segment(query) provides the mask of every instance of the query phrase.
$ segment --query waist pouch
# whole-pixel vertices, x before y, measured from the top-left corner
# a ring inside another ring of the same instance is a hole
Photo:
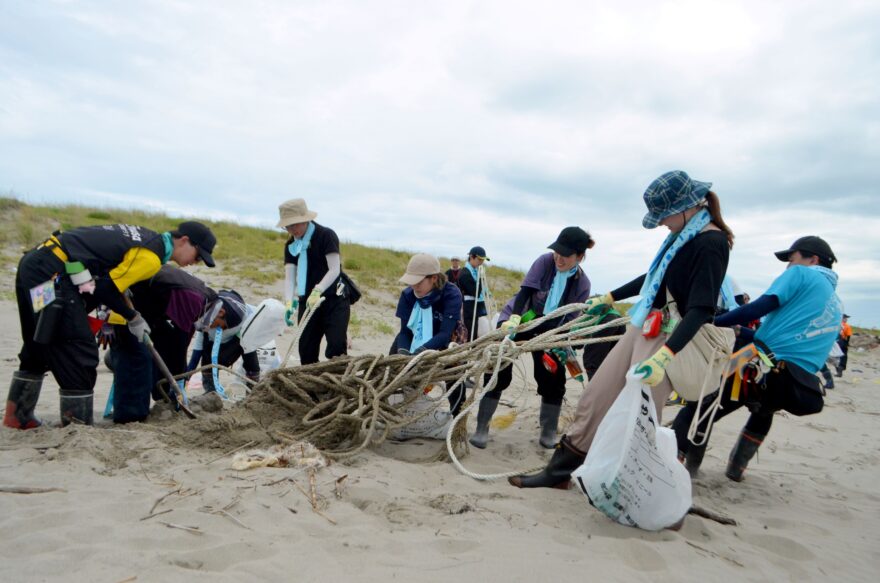
[[[796,389],[808,391],[816,393],[820,395],[824,395],[819,379],[816,375],[807,371],[798,365],[785,361],[784,363],[785,371],[793,382]]]

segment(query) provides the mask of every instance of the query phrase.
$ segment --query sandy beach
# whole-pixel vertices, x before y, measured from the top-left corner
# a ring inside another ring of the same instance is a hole
[[[502,480],[481,483],[462,474],[449,462],[428,462],[444,445],[438,441],[386,442],[349,460],[320,469],[315,475],[318,511],[313,510],[307,471],[288,468],[231,469],[227,447],[168,438],[185,417],[117,427],[101,417],[112,374],[100,366],[95,400],[96,426],[58,428],[58,385],[48,376],[36,412],[47,424],[34,431],[0,430],[0,487],[58,489],[41,493],[0,493],[0,554],[5,581],[391,581],[537,581],[573,579],[608,581],[874,581],[880,571],[880,447],[880,350],[851,351],[849,369],[828,396],[822,414],[800,418],[781,413],[742,484],[732,483],[723,476],[728,453],[746,417],[742,410],[718,424],[700,476],[694,482],[694,503],[737,521],[732,527],[689,514],[680,531],[646,532],[617,525],[589,506],[579,490],[517,490]],[[537,445],[539,398],[516,380],[503,401],[516,405],[519,414],[509,429],[494,430],[487,450],[472,450],[462,461],[472,471],[491,473],[533,467],[550,456]],[[19,337],[16,304],[6,300],[0,303],[0,352],[4,390],[18,363]],[[376,335],[353,340],[352,353],[385,353],[392,337]],[[582,388],[570,380],[565,411],[570,414]],[[676,410],[668,406],[663,420],[670,421]],[[278,340],[282,354],[290,336]]]

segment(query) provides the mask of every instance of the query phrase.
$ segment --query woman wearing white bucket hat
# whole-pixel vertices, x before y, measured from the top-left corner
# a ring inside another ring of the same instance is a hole
[[[309,210],[304,199],[299,198],[286,201],[279,206],[279,219],[277,226],[286,230],[290,236],[284,246],[285,279],[284,294],[285,301],[289,307],[286,316],[288,325],[292,325],[301,318],[307,307],[317,310],[300,336],[299,352],[301,364],[310,364],[318,361],[321,339],[326,338],[327,344],[325,355],[329,358],[346,354],[347,348],[347,331],[350,315],[350,303],[346,286],[341,281],[341,264],[339,238],[334,231],[315,222],[318,213]],[[324,301],[318,308],[318,302],[323,296]]]

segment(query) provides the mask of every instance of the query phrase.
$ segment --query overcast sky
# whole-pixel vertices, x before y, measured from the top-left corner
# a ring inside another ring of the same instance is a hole
[[[754,298],[785,267],[771,255],[804,234],[826,237],[839,258],[840,294],[855,324],[880,326],[880,3],[873,1],[677,1],[560,2],[462,1],[196,1],[104,2],[1,0],[0,15],[0,190],[34,203],[64,202],[163,210],[173,215],[211,216],[271,227],[280,201],[301,196],[345,240],[450,256],[483,244],[494,263],[525,270],[566,225],[578,224],[597,240],[584,265],[596,292],[605,292],[645,271],[666,232],[641,228],[643,190],[659,173],[678,168],[713,184],[737,238],[729,271]]]

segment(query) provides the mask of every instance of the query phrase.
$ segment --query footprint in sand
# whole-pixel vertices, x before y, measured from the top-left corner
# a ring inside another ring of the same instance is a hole
[[[816,558],[816,555],[807,547],[789,538],[772,535],[768,535],[756,534],[749,537],[748,541],[758,548],[773,553],[784,558],[795,560],[811,560]]]
[[[617,551],[621,554],[624,563],[628,566],[639,571],[659,571],[667,569],[667,562],[661,554],[651,546],[639,541],[630,541],[621,551]]]
[[[275,555],[277,551],[266,547],[252,544],[225,544],[178,554],[178,558],[170,560],[169,563],[184,569],[204,571],[222,572],[231,567],[245,563],[262,560]]]

